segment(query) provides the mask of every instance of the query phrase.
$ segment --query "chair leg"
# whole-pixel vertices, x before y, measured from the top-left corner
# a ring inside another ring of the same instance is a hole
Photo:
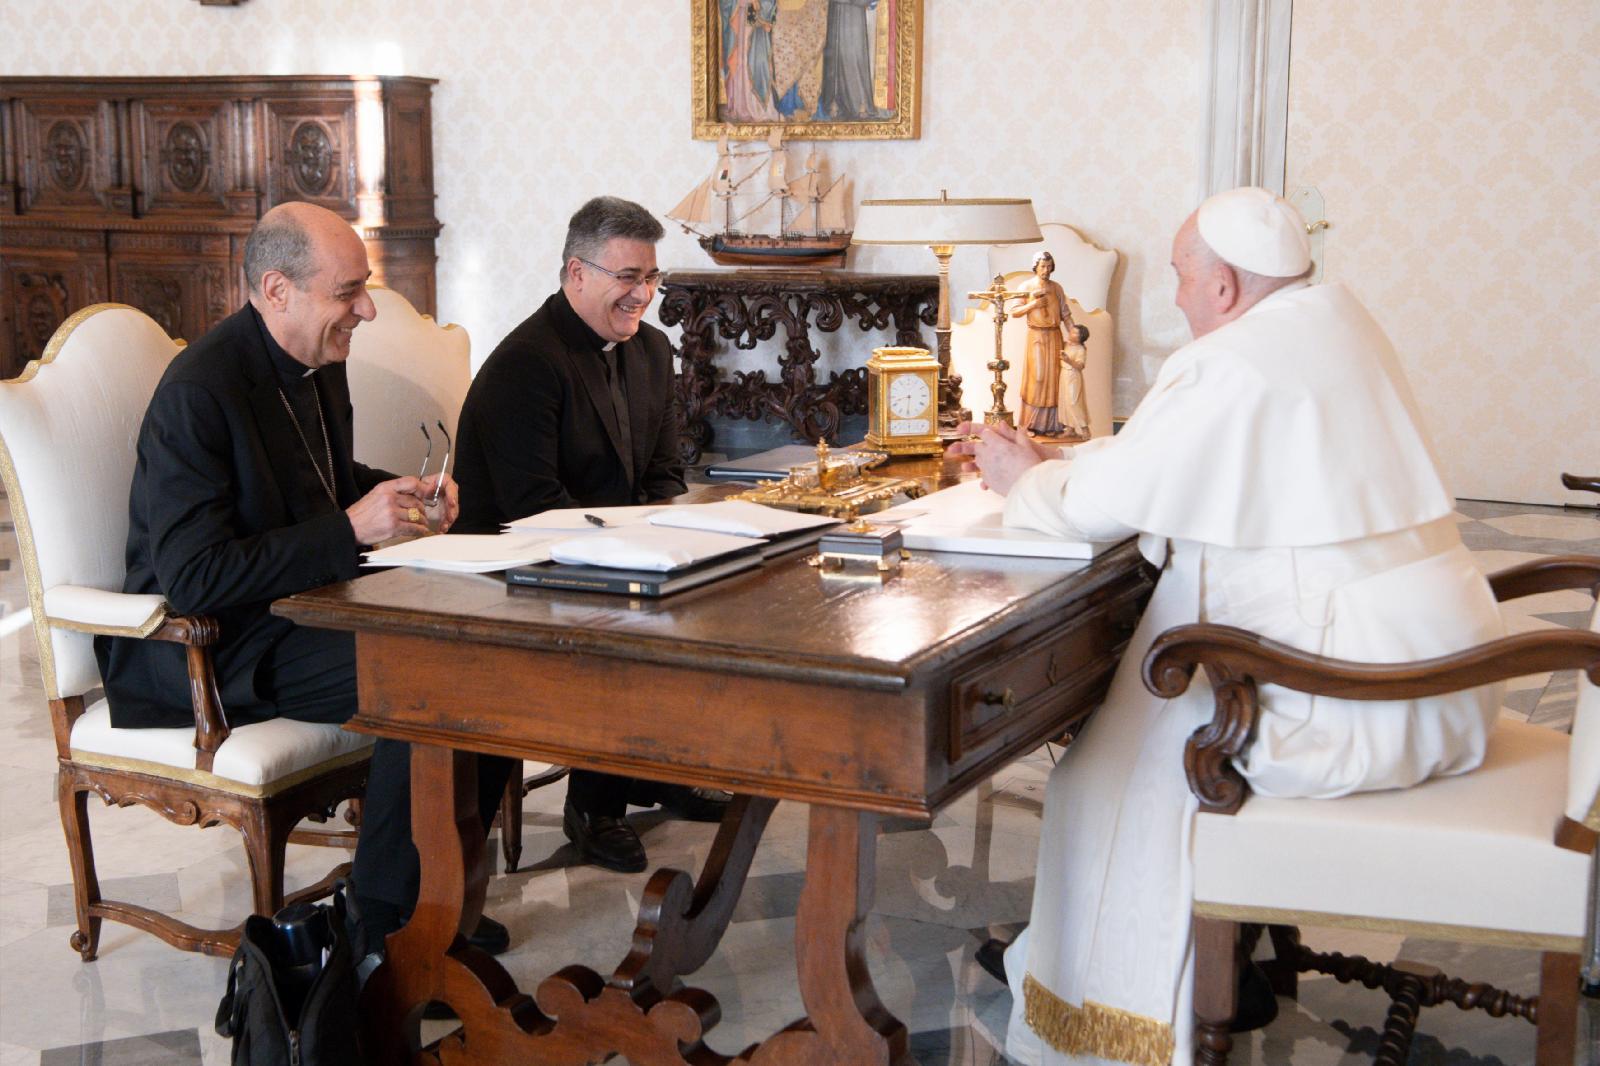
[[[522,807],[524,794],[522,777],[519,770],[508,778],[505,791],[501,799],[498,822],[500,826],[502,851],[505,861],[505,871],[509,873],[517,871],[522,849]]]
[[[102,919],[90,912],[91,906],[101,900],[93,853],[86,791],[77,787],[74,781],[66,774],[58,772],[57,784],[59,809],[73,874],[73,887],[77,929],[70,938],[71,947],[80,953],[82,961],[89,962],[96,958]]]
[[[1197,916],[1193,922],[1195,979],[1194,996],[1196,1030],[1194,1062],[1199,1066],[1225,1066],[1233,1044],[1230,1028],[1235,1015],[1238,977],[1238,926],[1234,922]]]
[[[243,823],[242,829],[253,894],[253,913],[270,917],[283,907],[285,854],[289,836],[295,826],[283,826],[263,808],[258,806],[252,809]]]
[[[1540,990],[1537,1013],[1538,1028],[1536,1058],[1536,1066],[1564,1066],[1575,1061],[1577,1014],[1577,997],[1579,982],[1580,956],[1574,953],[1545,952],[1542,957]]]

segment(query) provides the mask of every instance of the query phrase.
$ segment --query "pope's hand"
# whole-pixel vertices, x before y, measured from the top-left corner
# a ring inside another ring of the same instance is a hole
[[[415,477],[405,476],[380,483],[345,511],[359,544],[371,545],[399,536],[417,536],[427,534],[425,502],[421,494],[422,483]]]
[[[1040,462],[1059,457],[1059,450],[1043,448],[1029,439],[1025,433],[1004,424],[981,425],[976,423],[963,423],[955,429],[959,435],[976,439],[955,441],[947,450],[946,455],[970,455],[975,459],[986,487],[1001,494],[1006,494],[1024,472]]]

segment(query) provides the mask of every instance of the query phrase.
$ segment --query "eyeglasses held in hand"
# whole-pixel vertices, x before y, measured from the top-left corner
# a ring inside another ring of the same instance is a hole
[[[453,442],[450,434],[441,421],[436,421],[436,425],[446,441],[446,451],[439,470],[440,476],[431,495],[425,502],[430,507],[438,503],[443,485],[443,475],[449,468],[453,446]],[[427,448],[418,475],[419,480],[423,479],[427,474],[433,446],[433,441],[425,423],[419,423],[419,427],[427,443]]]
[[[642,273],[636,270],[613,271],[582,257],[575,257],[581,262],[616,280],[630,290],[642,284],[654,290],[662,283],[663,271],[655,270],[648,273]]]

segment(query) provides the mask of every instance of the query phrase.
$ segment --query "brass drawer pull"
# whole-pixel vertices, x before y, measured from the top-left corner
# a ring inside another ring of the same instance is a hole
[[[1007,711],[1015,711],[1015,695],[1012,688],[1007,687],[1002,694],[996,694],[992,692],[985,693],[981,699],[981,703],[988,705],[1000,704]]]

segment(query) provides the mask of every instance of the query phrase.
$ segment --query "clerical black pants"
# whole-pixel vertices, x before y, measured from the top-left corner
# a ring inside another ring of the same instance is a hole
[[[410,746],[403,742],[379,738],[374,747],[353,872],[355,894],[396,905],[406,915],[414,908],[419,888],[419,859],[411,837]],[[355,637],[348,633],[297,627],[272,647],[257,669],[257,690],[269,694],[280,716],[304,721],[343,723],[356,711]],[[479,812],[486,834],[516,762],[498,756],[478,757]]]

